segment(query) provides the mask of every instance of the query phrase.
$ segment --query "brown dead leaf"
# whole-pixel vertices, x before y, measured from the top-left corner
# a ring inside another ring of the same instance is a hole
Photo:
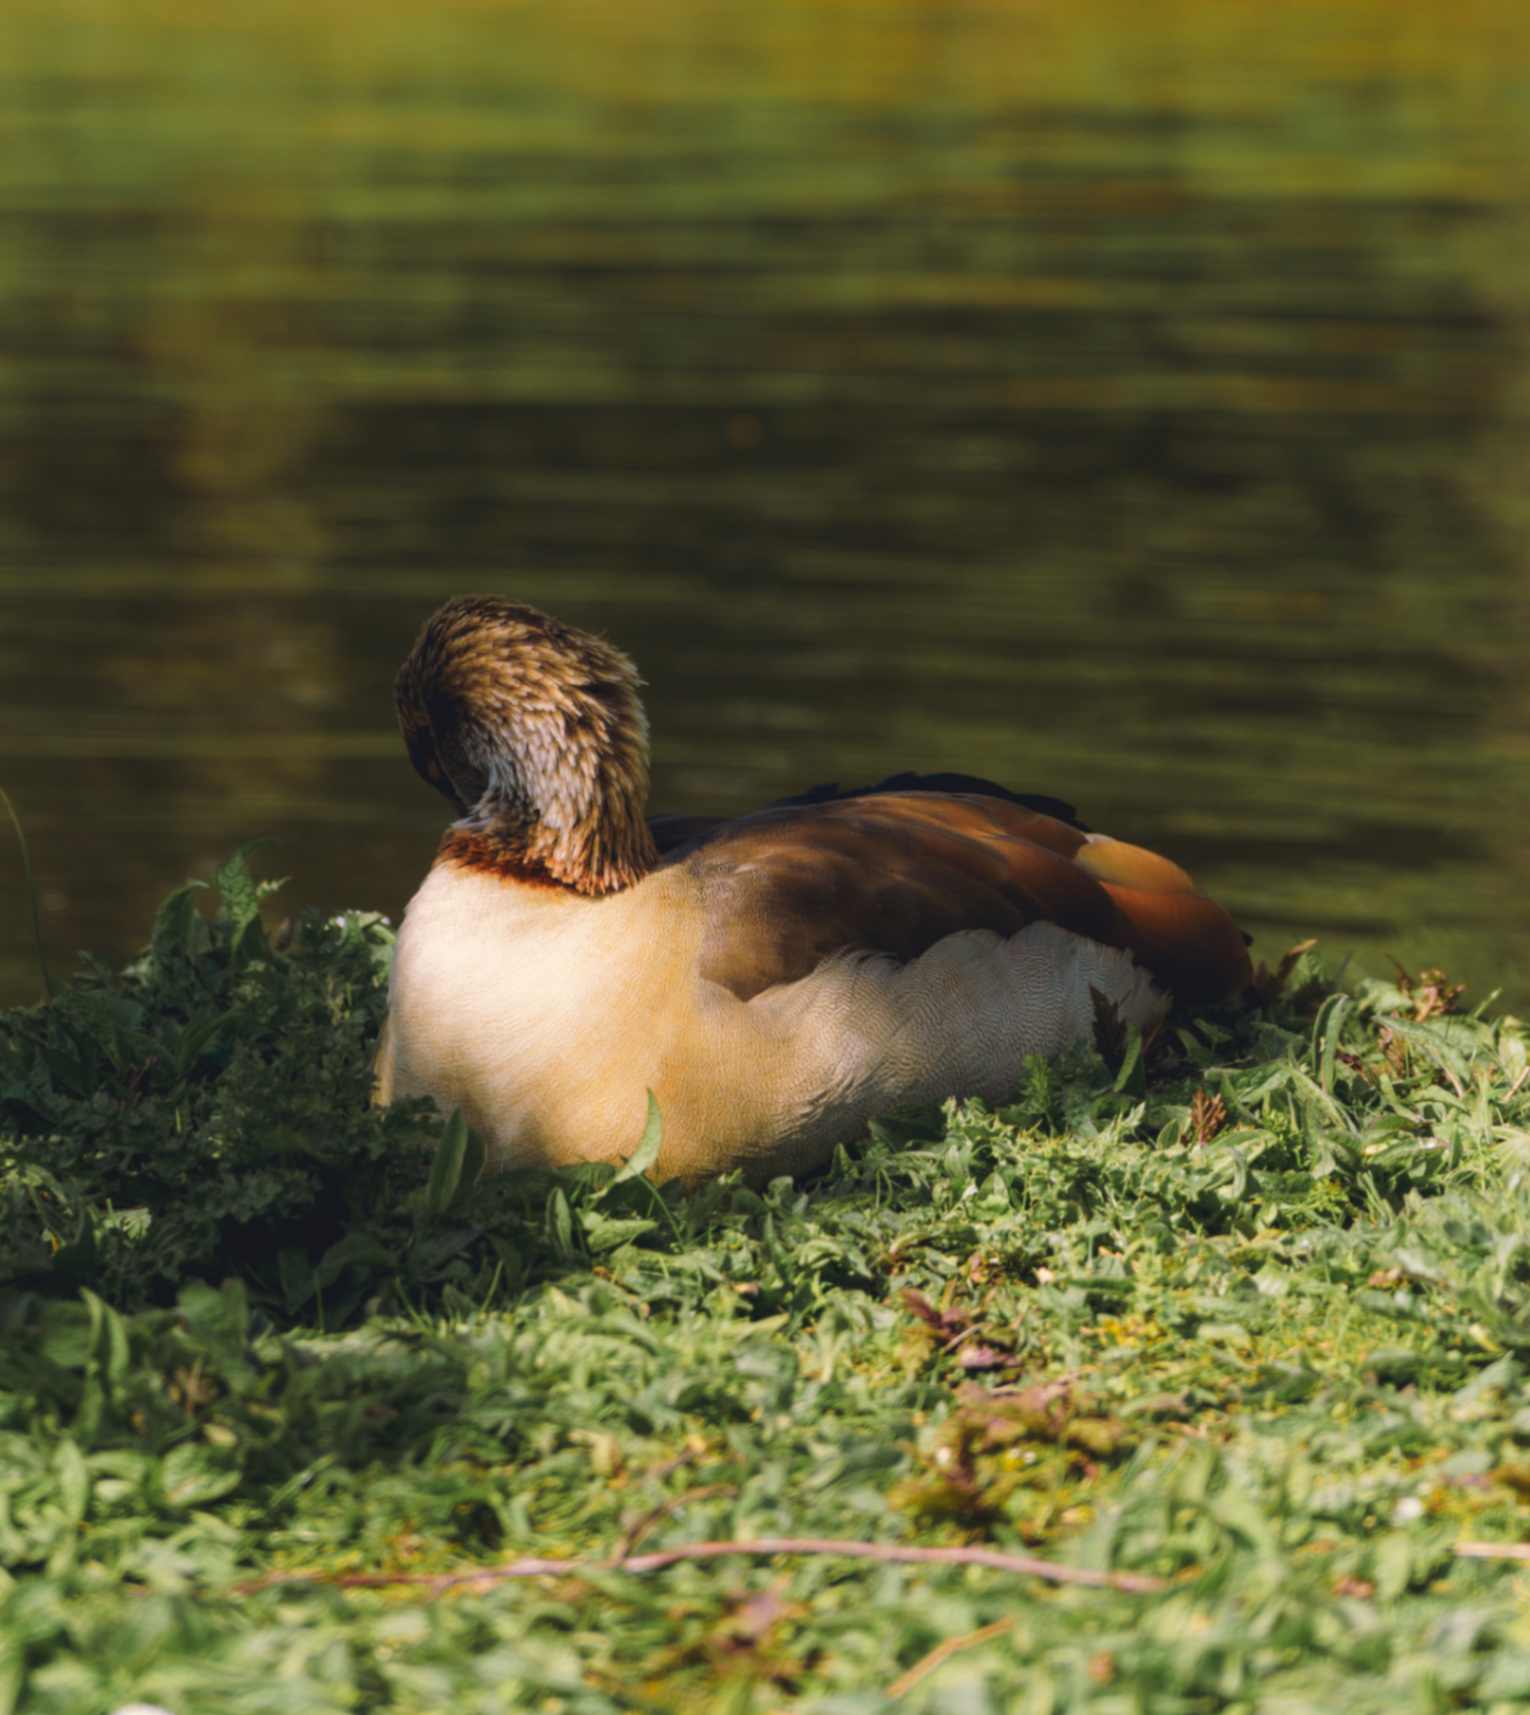
[[[727,1652],[735,1654],[758,1649],[779,1624],[807,1612],[802,1604],[786,1602],[781,1594],[786,1587],[785,1581],[779,1581],[766,1590],[754,1592],[736,1600],[713,1634],[714,1645]]]
[[[1287,985],[1300,959],[1317,945],[1317,938],[1309,938],[1292,945],[1273,968],[1261,961],[1257,966],[1250,986],[1259,1004],[1267,1006],[1284,994]]]
[[[1212,1095],[1202,1088],[1196,1091],[1190,1107],[1190,1123],[1194,1144],[1203,1145],[1211,1141],[1225,1126],[1227,1118],[1226,1104],[1220,1094]]]
[[[216,1380],[206,1375],[199,1361],[189,1366],[178,1367],[171,1375],[167,1390],[170,1396],[188,1416],[196,1416],[219,1398],[221,1390]]]
[[[1409,1068],[1409,1051],[1406,1043],[1397,1037],[1390,1028],[1383,1026],[1378,1031],[1378,1042],[1388,1066],[1394,1077],[1401,1078],[1407,1075]]]
[[[1077,1392],[1069,1381],[1034,1384],[1024,1388],[987,1389],[973,1384],[960,1389],[958,1417],[981,1451],[990,1451],[1025,1440],[1048,1442],[1099,1458],[1111,1457],[1127,1437],[1127,1428],[1119,1419],[1099,1413],[1089,1398]]]
[[[974,1315],[959,1306],[938,1310],[917,1289],[907,1288],[901,1294],[903,1305],[922,1323],[934,1340],[938,1352],[947,1353],[955,1349],[959,1365],[968,1372],[984,1371],[1009,1367],[1018,1362],[1012,1350],[992,1340],[978,1340],[979,1323]]]
[[[1416,975],[1408,972],[1398,960],[1390,958],[1397,975],[1397,986],[1412,1002],[1414,1019],[1420,1022],[1455,1012],[1460,997],[1465,991],[1467,984],[1451,982],[1444,971],[1437,967],[1423,968]]]
[[[923,1294],[914,1288],[905,1288],[900,1295],[903,1305],[934,1333],[946,1339],[963,1334],[972,1328],[972,1318],[964,1311],[954,1308],[937,1310]]]
[[[988,1345],[974,1343],[961,1346],[957,1356],[958,1365],[964,1372],[973,1373],[997,1370],[1014,1366],[1018,1361],[1013,1352]]]

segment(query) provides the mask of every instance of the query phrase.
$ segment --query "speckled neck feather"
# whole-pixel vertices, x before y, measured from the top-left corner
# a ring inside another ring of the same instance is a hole
[[[492,596],[468,596],[448,602],[429,619],[397,676],[395,694],[403,736],[415,769],[453,804],[462,818],[443,839],[441,860],[597,897],[630,887],[653,867],[657,856],[644,813],[648,784],[648,734],[634,666],[610,644],[531,608]]]

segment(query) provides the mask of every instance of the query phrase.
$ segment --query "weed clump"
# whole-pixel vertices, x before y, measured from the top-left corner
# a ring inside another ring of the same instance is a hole
[[[197,883],[178,889],[160,908],[146,952],[118,974],[91,960],[53,1003],[0,1016],[0,1281],[59,1291],[85,1285],[123,1309],[169,1301],[186,1279],[250,1275],[258,1293],[307,1302],[305,1258],[343,1236],[375,1230],[414,1180],[431,1134],[416,1114],[368,1109],[369,1063],[383,1012],[392,934],[376,915],[297,918],[278,950],[267,937],[259,907],[275,884],[256,882],[239,854],[217,871],[212,918],[197,911]]]

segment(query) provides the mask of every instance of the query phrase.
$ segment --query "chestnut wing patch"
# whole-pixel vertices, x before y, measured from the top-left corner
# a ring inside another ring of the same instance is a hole
[[[991,796],[914,791],[861,796],[766,810],[711,828],[686,850],[672,850],[669,862],[683,862],[697,883],[706,928],[700,974],[744,998],[807,975],[835,953],[859,949],[910,961],[953,932],[984,928],[1006,937],[1041,919],[1100,943],[1131,950],[1160,982],[1192,1000],[1222,996],[1247,979],[1247,960],[1241,937],[1222,909],[1191,890],[1183,872],[1153,854],[1099,838],[1014,801]]]

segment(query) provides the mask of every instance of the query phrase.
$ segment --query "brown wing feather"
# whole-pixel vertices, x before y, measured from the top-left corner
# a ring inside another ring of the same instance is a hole
[[[887,793],[767,810],[710,828],[668,861],[685,863],[700,890],[707,929],[701,973],[744,998],[808,974],[830,955],[854,948],[909,960],[956,931],[984,928],[1008,937],[1038,919],[1051,921],[1079,935],[1133,952],[1156,978],[1189,1000],[1221,997],[1246,983],[1249,967],[1241,937],[1225,911],[1189,889],[1188,877],[1165,859],[1094,836],[1019,804],[970,794]]]

